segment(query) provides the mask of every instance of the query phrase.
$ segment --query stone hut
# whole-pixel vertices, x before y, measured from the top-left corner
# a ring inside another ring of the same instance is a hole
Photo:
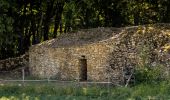
[[[29,61],[30,71],[32,75],[37,76],[43,78],[52,78],[60,80],[76,80],[78,79],[84,81],[107,81],[108,77],[112,82],[120,83],[124,82],[124,69],[128,68],[132,68],[138,66],[142,66],[142,63],[146,63],[150,66],[160,65],[161,64],[166,67],[170,65],[165,63],[170,61],[166,58],[161,58],[169,56],[162,56],[162,54],[169,54],[164,52],[163,48],[167,47],[170,43],[170,34],[169,36],[170,31],[169,27],[170,25],[159,24],[157,25],[150,25],[134,27],[116,28],[99,28],[84,30],[72,33],[63,34],[63,35],[55,39],[49,40],[36,45],[32,46],[29,51]],[[146,51],[145,59],[143,59],[143,55]],[[160,53],[160,49],[162,52]]]
[[[108,69],[110,65],[109,61],[110,55],[112,52],[114,47],[113,44],[115,40],[115,36],[119,33],[120,29],[108,28],[96,28],[98,29],[93,29],[80,31],[75,33],[71,33],[65,34],[59,38],[50,40],[37,45],[31,47],[29,53],[30,59],[30,66],[32,74],[43,78],[55,78],[61,80],[75,80],[77,79],[91,81],[105,81],[111,76],[107,76],[109,71]],[[119,78],[120,78],[120,74],[118,70],[122,70],[120,69],[112,69],[113,73],[114,73],[114,77]]]

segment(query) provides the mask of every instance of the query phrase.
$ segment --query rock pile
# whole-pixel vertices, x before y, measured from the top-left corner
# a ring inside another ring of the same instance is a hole
[[[0,71],[9,71],[20,67],[24,67],[28,66],[29,58],[29,57],[28,53],[25,54],[18,57],[5,59],[6,60],[0,60]]]

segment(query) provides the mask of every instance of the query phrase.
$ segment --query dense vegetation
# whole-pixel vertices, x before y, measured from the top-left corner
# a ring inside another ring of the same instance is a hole
[[[170,6],[170,1],[166,0],[137,0],[139,1],[131,0],[1,0],[0,3],[0,59],[4,59],[10,57],[17,56],[23,53],[28,50],[29,46],[49,39],[54,38],[65,32],[73,31],[81,28],[104,27],[119,27],[132,25],[136,25],[158,23],[166,23],[170,22],[170,12],[169,14]]]
[[[98,27],[119,27],[137,25],[160,23],[170,23],[170,1],[166,0],[0,0],[0,60],[5,58],[18,56],[24,53],[28,50],[30,46],[41,42],[50,39],[58,37],[60,34],[80,29],[84,29]],[[26,86],[6,85],[0,86],[0,99],[4,100],[9,99],[15,100],[20,99],[26,99],[24,100],[34,99],[38,100],[40,99],[57,100],[55,99],[68,100],[85,100],[89,99],[96,100],[107,100],[111,99],[123,100],[127,99],[131,100],[152,99],[170,99],[169,92],[170,94],[170,82],[165,80],[169,80],[170,77],[162,78],[163,75],[162,66],[160,63],[156,69],[151,69],[151,64],[145,63],[151,60],[154,56],[150,57],[149,55],[157,48],[169,43],[169,37],[152,38],[148,38],[153,33],[149,31],[144,34],[140,34],[142,30],[138,30],[138,34],[134,36],[141,37],[141,41],[148,44],[151,48],[147,48],[141,47],[139,55],[143,58],[141,63],[137,66],[142,66],[142,69],[137,69],[135,74],[136,80],[136,85],[132,87],[116,87],[106,88],[94,87],[90,88],[82,87],[61,87],[45,85],[30,85]],[[128,43],[127,41],[133,39],[133,35],[128,34],[128,35],[124,37],[125,41],[123,42]],[[158,36],[160,32],[157,32]],[[138,45],[135,45],[136,48]],[[148,40],[152,40],[151,42]]]
[[[131,88],[127,87],[111,87],[110,85],[109,89],[105,87],[94,86],[92,87],[72,87],[70,86],[60,87],[55,84],[37,85],[30,85],[22,86],[14,85],[10,85],[0,86],[0,99],[3,100],[165,100],[170,99],[169,92],[170,86],[169,82],[165,81],[158,84],[154,84],[150,85],[146,84],[137,85]]]

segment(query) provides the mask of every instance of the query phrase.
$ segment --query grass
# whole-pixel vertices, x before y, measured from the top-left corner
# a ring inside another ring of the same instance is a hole
[[[158,84],[140,84],[133,87],[111,87],[108,89],[107,87],[101,86],[87,86],[89,87],[81,86],[62,86],[62,87],[56,84],[28,84],[24,86],[19,85],[15,84],[11,85],[12,84],[2,85],[0,87],[0,100],[165,100],[170,99],[170,82],[169,82],[165,81],[167,82],[162,82]]]

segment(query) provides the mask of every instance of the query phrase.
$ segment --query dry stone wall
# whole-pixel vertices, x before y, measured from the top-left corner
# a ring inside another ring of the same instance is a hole
[[[132,67],[138,70],[139,69],[146,67],[151,69],[158,68],[161,70],[162,70],[161,73],[162,77],[167,76],[169,77],[169,73],[170,63],[169,64],[170,58],[170,53],[168,52],[170,49],[170,25],[168,24],[156,24],[154,25],[150,25],[134,27],[130,27],[123,29],[119,36],[115,41],[116,41],[116,44],[112,54],[111,55],[113,56],[111,60],[114,64],[114,66],[119,66],[117,67],[123,66],[124,68],[128,67]]]
[[[88,81],[107,81],[108,75],[108,67],[110,66],[108,62],[110,58],[109,59],[111,51],[112,53],[113,48],[114,47],[110,45],[112,40],[109,41],[111,42],[101,42],[95,43],[79,46],[75,46],[59,48],[43,48],[42,50],[38,50],[41,48],[37,47],[34,48],[34,47],[30,49],[30,65],[32,74],[43,78],[49,78],[47,77],[54,78],[64,80],[75,80],[79,78],[79,61],[81,57],[81,56],[85,56],[85,57],[87,60],[87,77]],[[120,77],[118,76],[122,74],[117,74],[121,71],[114,70],[112,69],[113,72],[115,77]]]
[[[87,81],[107,81],[109,76],[111,81],[115,83],[120,84],[124,82],[123,72],[124,68],[128,67],[132,68],[141,67],[145,65],[152,67],[160,65],[164,67],[167,74],[169,74],[168,70],[170,65],[169,63],[170,55],[170,24],[156,24],[154,25],[150,25],[130,27],[118,28],[100,28],[80,31],[75,33],[66,34],[56,39],[53,39],[31,47],[29,51],[30,69],[32,75],[44,78],[53,78],[61,80],[74,80],[79,79],[80,69],[79,71],[80,64],[79,60],[83,55],[87,60]]]
[[[5,59],[6,60],[0,60],[0,71],[8,71],[21,67],[28,67],[29,62],[28,64],[29,60],[28,62],[29,58],[29,57],[28,53],[25,54],[18,57]]]

